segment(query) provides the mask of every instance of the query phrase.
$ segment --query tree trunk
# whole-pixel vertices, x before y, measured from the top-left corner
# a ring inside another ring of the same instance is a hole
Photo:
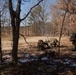
[[[16,0],[18,1],[17,5],[16,10],[13,9],[13,5],[12,0],[9,0],[9,9],[11,18],[12,32],[13,38],[13,42],[12,55],[12,60],[15,62],[17,62],[17,54],[18,48],[19,34],[20,26],[21,20],[22,22],[25,18],[26,20],[26,18],[30,13],[32,9],[38,5],[40,5],[38,4],[44,0],[39,1],[37,4],[30,8],[30,9],[26,16],[22,19],[20,19],[21,5],[21,1],[23,0]]]
[[[20,20],[16,18],[15,18],[13,19],[12,20],[12,29],[13,41],[12,54],[12,61],[17,62],[17,57],[18,59],[17,55],[18,49],[19,35],[20,24]]]
[[[58,53],[60,53],[60,43],[62,35],[63,28],[66,15],[67,11],[66,10],[63,18],[62,25],[60,31],[59,42],[59,48]]]
[[[17,61],[17,55],[18,47],[19,35],[19,30],[14,30],[13,28],[13,42],[12,55],[12,59],[13,61]]]
[[[21,4],[21,0],[18,0],[17,7],[16,6],[16,11],[14,11],[12,3],[12,0],[9,0],[9,7],[11,18],[12,32],[13,38],[12,36],[13,41],[12,54],[12,61],[17,62],[17,56],[18,46],[19,36],[20,22],[21,22],[20,19],[20,10]]]
[[[1,10],[0,12],[0,62],[2,62],[2,53],[1,42]]]

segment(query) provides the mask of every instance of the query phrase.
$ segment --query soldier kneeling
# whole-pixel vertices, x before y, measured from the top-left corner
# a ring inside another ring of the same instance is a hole
[[[71,37],[70,35],[70,40],[72,43],[74,47],[74,50],[76,50],[76,33],[72,33]]]
[[[47,48],[48,48],[48,43],[43,41],[44,40],[39,40],[37,44],[38,51],[39,50],[43,50]]]
[[[50,42],[51,46],[56,47],[57,47],[59,43],[57,39],[55,38],[49,40],[52,42]]]

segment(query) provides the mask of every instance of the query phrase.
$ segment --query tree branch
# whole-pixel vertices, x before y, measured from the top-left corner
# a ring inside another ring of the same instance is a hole
[[[22,34],[19,33],[19,35],[23,37],[26,43],[30,46],[32,46],[26,41],[26,37]]]
[[[16,9],[16,14],[18,18],[20,15],[20,10],[21,4],[21,0],[18,0],[17,8]]]
[[[9,10],[11,15],[11,17],[14,12],[12,4],[12,0],[9,0]]]
[[[40,0],[39,2],[32,7],[30,9],[26,16],[22,19],[19,21],[24,21],[22,20],[26,19],[26,17],[30,14],[31,10],[41,3],[43,0]]]

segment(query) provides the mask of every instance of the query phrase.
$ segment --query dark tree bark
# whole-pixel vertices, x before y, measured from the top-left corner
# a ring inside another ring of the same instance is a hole
[[[12,59],[13,61],[17,61],[17,56],[18,46],[19,36],[20,22],[20,10],[21,4],[21,0],[18,0],[18,5],[17,3],[16,11],[13,10],[12,1],[13,0],[9,0],[9,9],[11,17],[11,22],[12,28],[13,42],[12,55]]]
[[[0,62],[2,62],[2,53],[1,42],[1,10],[0,12]]]
[[[20,25],[21,21],[22,21],[27,18],[27,17],[30,13],[32,9],[38,5],[39,5],[40,2],[44,0],[40,0],[37,4],[32,7],[31,8],[27,14],[23,19],[20,19],[20,14],[21,8],[20,10],[21,6],[21,1],[23,0],[18,0],[17,7],[16,6],[16,11],[14,11],[12,3],[12,0],[9,0],[9,10],[11,18],[12,32],[13,38],[13,42],[12,55],[12,61],[17,62],[17,55],[18,47],[19,37]]]

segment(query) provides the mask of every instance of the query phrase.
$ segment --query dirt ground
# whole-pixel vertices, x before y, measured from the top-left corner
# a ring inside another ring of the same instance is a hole
[[[34,46],[35,44],[35,47],[39,39],[41,39],[45,41],[46,40],[51,38],[55,38],[59,39],[59,37],[44,37],[41,36],[37,37],[26,37],[27,42],[31,45]],[[3,38],[2,39],[2,50],[11,50],[12,48],[12,41],[11,37],[5,37]],[[62,37],[61,40],[61,45],[68,46],[68,47],[72,46],[71,42],[69,41],[69,37]],[[24,38],[20,37],[19,42],[19,49],[22,48],[27,48],[28,46],[29,45],[25,42]]]
[[[44,60],[42,61],[38,60],[24,63],[17,65],[10,65],[11,63],[8,65],[6,66],[8,67],[2,70],[2,68],[0,68],[1,72],[0,75],[76,75],[76,51],[71,50],[73,49],[73,48],[72,44],[69,39],[69,37],[62,37],[61,41],[60,52],[60,56],[59,56],[56,54],[53,55],[52,53],[45,56],[41,56],[41,58],[50,57],[48,60]],[[57,38],[58,40],[58,37],[47,37],[49,38],[45,37],[26,37],[27,42],[32,46],[30,48],[21,36],[19,42],[19,49],[20,53],[24,51],[26,53],[23,53],[27,55],[26,52],[32,54],[34,56],[40,54],[42,55],[44,51],[38,51],[36,45],[37,45],[37,41],[40,39],[41,39],[45,41],[47,39]],[[12,47],[12,45],[11,38],[7,37],[9,38],[2,38],[2,49],[4,53],[4,51],[6,52],[11,51]],[[59,48],[57,47],[50,49],[51,50],[57,51]],[[28,57],[24,58],[27,59],[27,58]],[[49,50],[48,48],[47,50]],[[21,57],[20,59],[22,59]],[[30,57],[29,59],[31,59]]]
[[[59,39],[59,37],[50,37],[44,36],[46,37],[42,36],[39,36],[35,37],[26,37],[26,41],[32,46],[30,49],[27,43],[26,43],[23,37],[20,37],[19,42],[19,50],[24,51],[28,50],[28,51],[32,52],[36,52],[37,53],[36,51],[38,49],[34,48],[31,48],[33,47],[37,47],[37,43],[39,39],[41,39],[45,41],[46,40],[52,38],[50,39],[54,38]],[[71,53],[70,50],[71,48],[72,50],[72,46],[73,48],[71,41],[70,43],[69,37],[62,37],[61,40],[61,46],[62,46],[60,50],[61,52],[61,53],[65,54],[63,53],[69,53],[67,52]],[[11,37],[5,37],[3,38],[2,39],[2,50],[6,52],[7,51],[11,51],[12,49],[12,41]],[[35,49],[36,49],[36,50],[35,50]]]

